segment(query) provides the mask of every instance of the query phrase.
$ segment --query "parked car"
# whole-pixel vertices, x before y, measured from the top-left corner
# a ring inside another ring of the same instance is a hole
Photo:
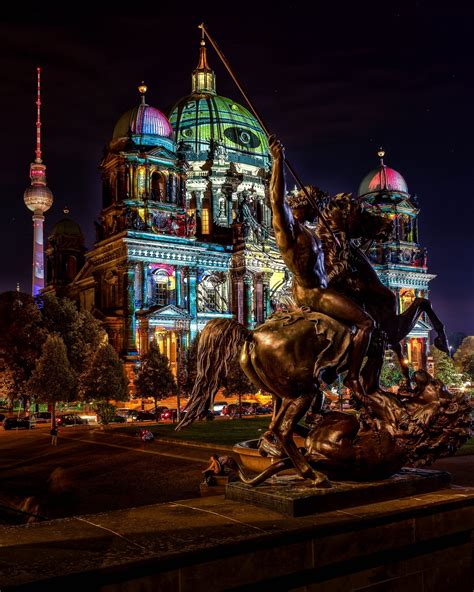
[[[224,402],[216,403],[213,405],[213,409],[214,415],[218,416],[222,414],[222,409],[228,405],[227,401],[222,401]]]
[[[131,415],[133,421],[156,421],[155,415],[149,412],[143,411],[134,411]]]
[[[162,415],[167,411],[168,411],[168,407],[164,406],[158,406],[155,408],[153,408],[149,410],[149,413],[152,413],[153,415],[157,415],[158,419],[162,419]]]
[[[51,412],[36,412],[31,415],[31,419],[37,423],[38,424],[51,423]]]
[[[255,408],[255,414],[258,415],[263,415],[272,414],[272,410],[273,411],[271,406],[260,406]]]
[[[123,416],[118,414],[116,415],[110,419],[110,423],[124,423],[126,422],[126,418]]]
[[[71,414],[65,414],[63,415],[59,415],[56,419],[57,424],[61,426],[65,426],[82,425],[87,424],[87,422],[77,415]]]
[[[19,417],[21,418],[14,417],[10,417],[3,420],[3,427],[5,430],[16,429],[25,428],[23,429],[28,429],[32,426],[29,417]]]
[[[166,409],[161,415],[161,419],[164,420],[169,420],[176,421],[177,417],[177,410],[175,409]]]

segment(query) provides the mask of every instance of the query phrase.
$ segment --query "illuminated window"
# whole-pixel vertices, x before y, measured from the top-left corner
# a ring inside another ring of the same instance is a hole
[[[144,166],[140,166],[137,171],[137,188],[138,198],[142,198],[146,196],[146,170]]]
[[[209,209],[205,207],[202,211],[201,230],[203,235],[204,234],[209,234],[210,232],[210,228]]]

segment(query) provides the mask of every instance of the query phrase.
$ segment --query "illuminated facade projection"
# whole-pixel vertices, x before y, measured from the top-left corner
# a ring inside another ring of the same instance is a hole
[[[394,291],[397,297],[398,313],[402,312],[418,297],[429,298],[428,282],[437,276],[427,273],[427,251],[419,245],[417,216],[419,212],[417,198],[409,194],[407,185],[403,177],[395,170],[386,166],[383,160],[385,154],[382,148],[378,153],[380,160],[380,166],[366,175],[359,188],[359,194],[368,207],[377,208],[394,220],[394,230],[391,242],[374,245],[369,252],[369,257],[383,283]],[[415,369],[425,368],[429,347],[429,332],[432,328],[423,317],[417,324],[404,342],[406,357]]]
[[[97,242],[85,256],[85,263],[68,287],[69,295],[102,320],[112,343],[124,360],[129,371],[153,339],[170,360],[173,371],[177,374],[181,354],[195,335],[212,318],[234,316],[251,328],[266,318],[289,284],[274,242],[270,235],[271,221],[267,193],[270,171],[270,160],[267,141],[257,121],[246,109],[229,99],[216,95],[214,74],[208,67],[203,44],[198,65],[192,76],[192,93],[177,103],[169,118],[145,102],[146,85],[140,85],[141,102],[118,120],[102,161],[103,199],[101,214],[96,226]],[[55,234],[48,245],[49,262],[55,262]],[[51,269],[49,289],[56,289]]]

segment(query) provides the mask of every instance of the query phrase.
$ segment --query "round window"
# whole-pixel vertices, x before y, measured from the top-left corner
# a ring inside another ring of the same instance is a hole
[[[188,138],[192,137],[193,133],[193,130],[191,128],[187,128],[182,131],[182,135]]]
[[[249,133],[245,131],[242,131],[239,136],[242,143],[245,144],[249,144],[251,140],[251,137]]]

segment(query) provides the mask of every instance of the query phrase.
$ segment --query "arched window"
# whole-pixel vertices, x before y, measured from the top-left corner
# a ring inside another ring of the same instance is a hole
[[[166,184],[164,175],[158,172],[153,172],[151,179],[151,199],[155,201],[159,201],[163,202],[166,201]]]
[[[66,276],[68,281],[72,281],[76,275],[77,273],[77,260],[75,256],[71,255],[67,258],[66,267]]]
[[[155,288],[155,304],[161,306],[166,306],[169,302],[169,280],[168,276],[165,271],[159,271],[154,274]]]

